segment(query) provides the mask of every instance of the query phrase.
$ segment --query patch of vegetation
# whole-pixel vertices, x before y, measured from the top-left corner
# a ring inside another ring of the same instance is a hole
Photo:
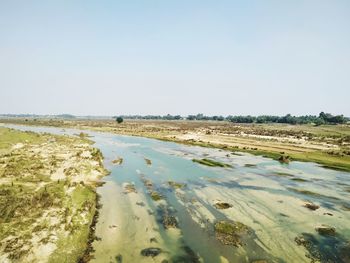
[[[162,220],[162,223],[165,229],[174,228],[178,228],[178,223],[176,217],[168,214],[164,213]]]
[[[121,254],[118,254],[115,258],[116,262],[118,263],[122,263],[123,262],[123,258]]]
[[[311,162],[320,163],[323,167],[336,170],[350,172],[350,156],[347,155],[343,156],[332,156],[322,151],[307,151],[303,152],[289,152],[288,155],[294,161]],[[273,149],[268,150],[264,150],[255,148],[253,149],[249,147],[238,148],[236,147],[229,146],[225,149],[235,152],[246,152],[254,155],[261,156],[272,159],[278,161],[281,156],[280,152]],[[166,141],[175,141],[182,144],[193,145],[212,148],[222,148],[222,144],[209,143],[193,141],[185,141],[164,139],[159,138]],[[282,149],[284,147],[282,143],[281,145]]]
[[[117,117],[116,120],[117,123],[119,124],[123,122],[124,121],[122,117]]]
[[[59,236],[59,241],[57,244],[57,248],[49,258],[49,262],[62,262],[62,258],[64,258],[66,262],[74,262],[78,259],[89,258],[89,254],[86,254],[87,243],[89,239],[90,227],[93,222],[93,219],[96,212],[97,202],[96,204],[97,199],[95,190],[89,187],[78,185],[73,192],[71,200],[64,199],[63,207],[70,207],[66,218],[67,220],[70,214],[72,217],[69,224],[66,225],[66,230],[70,233],[68,236],[63,234]]]
[[[129,183],[125,185],[124,188],[124,193],[136,193],[137,191],[134,184]]]
[[[200,164],[212,167],[219,167],[228,168],[232,168],[232,165],[223,163],[221,162],[216,161],[209,159],[203,158],[205,159],[192,159],[192,161]]]
[[[103,166],[102,161],[104,157],[103,156],[102,151],[101,153],[100,149],[96,148],[92,148],[91,154],[94,160],[98,162],[99,162],[100,166]]]
[[[273,175],[283,177],[293,177],[294,175],[288,173],[280,172],[277,172],[273,173]]]
[[[186,184],[182,183],[180,183],[172,181],[168,181],[168,185],[173,188],[176,189],[180,189],[186,186]]]
[[[120,157],[112,161],[113,164],[120,165],[123,163],[123,158]]]
[[[49,262],[76,262],[88,257],[91,250],[88,244],[93,234],[92,224],[97,210],[97,199],[94,182],[89,183],[88,179],[80,182],[73,181],[77,171],[84,171],[87,177],[94,168],[103,174],[106,172],[102,166],[96,167],[90,160],[94,159],[102,163],[102,155],[97,149],[93,150],[84,139],[65,136],[54,136],[50,134],[41,134],[22,132],[10,129],[0,128],[0,143],[1,147],[0,156],[0,175],[1,179],[0,188],[0,241],[2,245],[0,249],[0,254],[12,262],[22,262],[35,247],[48,245],[47,249],[51,249],[51,254],[45,259]],[[61,175],[57,181],[50,177],[63,166],[63,162],[70,161],[69,155],[75,159]],[[92,159],[79,157],[82,150],[91,152]],[[34,239],[39,239],[38,243],[33,243]],[[57,157],[63,155],[68,157]]]
[[[251,168],[258,166],[255,164],[246,164],[243,166]]]
[[[341,209],[345,211],[350,211],[350,204],[343,203],[341,206]]]
[[[141,180],[146,188],[150,190],[153,189],[153,184],[151,180],[147,179],[143,176],[142,175]]]
[[[332,196],[323,195],[318,193],[307,190],[294,188],[288,188],[288,190],[293,191],[293,192],[309,196],[314,197],[322,198],[326,198],[335,200],[339,200],[339,198]]]
[[[135,119],[158,120],[180,120],[185,119],[189,121],[197,120],[198,121],[229,121],[235,123],[275,123],[300,124],[313,124],[317,125],[330,124],[340,124],[345,123],[350,120],[342,115],[334,115],[327,113],[322,112],[317,116],[313,115],[295,116],[288,114],[284,116],[265,115],[255,116],[249,116],[251,115],[244,116],[240,115],[238,116],[234,116],[230,115],[226,117],[222,116],[206,116],[200,113],[196,115],[188,115],[187,117],[183,117],[179,115],[172,115],[168,114],[163,116],[157,115],[148,115],[144,116],[140,115],[125,115],[118,118]]]
[[[251,231],[248,226],[244,225],[243,223],[230,221],[220,221],[216,223],[215,222],[214,228],[216,237],[219,241],[225,245],[230,245],[238,247],[243,245],[242,238],[246,235],[250,234]]]
[[[299,182],[308,182],[308,180],[301,178],[292,178],[291,180]]]
[[[82,139],[88,138],[91,137],[88,133],[81,132],[78,134],[73,134],[81,138]]]
[[[148,158],[144,158],[145,161],[147,165],[152,165],[152,161],[149,159]]]
[[[349,262],[350,257],[349,253],[350,249],[350,242],[339,235],[320,235],[317,239],[313,234],[307,233],[302,233],[295,238],[296,244],[305,248],[307,252],[306,257],[310,258],[311,262],[334,262],[345,263]]]
[[[335,235],[336,233],[336,229],[333,227],[325,225],[321,225],[321,226],[315,228],[316,231],[321,235]]]
[[[158,219],[159,223],[161,223],[165,229],[176,228],[178,228],[178,221],[174,214],[175,212],[175,210],[168,206],[162,204],[158,206],[157,211]]]
[[[289,163],[291,159],[290,156],[281,155],[278,159],[279,162],[282,163],[288,164]]]
[[[163,251],[159,248],[149,247],[151,248],[146,248],[142,250],[140,251],[142,252],[140,252],[142,256],[151,257],[153,258],[154,257],[158,255]]]
[[[4,128],[0,128],[0,153],[5,150],[9,150],[11,146],[13,146],[18,143],[24,143],[28,142],[35,143],[40,143],[44,142],[45,138],[36,133],[30,132],[22,132],[12,129]]]
[[[155,191],[151,191],[150,194],[150,195],[152,199],[152,200],[157,201],[159,201],[163,199],[163,196],[159,193]]]
[[[218,202],[214,204],[215,208],[220,209],[227,209],[232,207],[232,205],[228,203],[224,202]]]
[[[320,206],[310,202],[308,202],[304,204],[304,208],[305,207],[309,209],[314,211],[315,210],[319,209]]]

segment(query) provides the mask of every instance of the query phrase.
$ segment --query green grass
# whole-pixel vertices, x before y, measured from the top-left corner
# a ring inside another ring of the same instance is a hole
[[[310,162],[314,162],[320,164],[326,168],[343,171],[350,172],[350,156],[334,156],[322,151],[317,151],[298,153],[291,153],[285,150],[285,154],[290,156],[292,161]],[[175,139],[163,138],[156,138],[165,141],[171,141],[187,145],[192,145],[204,147],[209,148],[218,148],[230,151],[234,154],[241,152],[246,152],[255,155],[273,159],[278,161],[281,156],[280,151],[266,151],[268,150],[250,149],[249,147],[241,148],[228,146],[224,146],[221,144],[217,144],[204,142],[190,141],[183,141]],[[347,134],[349,129],[348,127],[342,129],[345,131],[343,133]],[[335,130],[337,126],[331,127]]]
[[[49,259],[49,262],[56,263],[60,263],[64,258],[63,262],[75,262],[83,257],[87,246],[87,242],[89,235],[90,229],[96,209],[96,194],[94,190],[86,186],[78,185],[72,194],[72,199],[66,199],[64,205],[69,208],[69,212],[72,216],[72,211],[77,211],[73,216],[73,225],[69,228],[70,234],[67,236],[61,235],[56,249]],[[81,216],[83,211],[85,213],[86,217]],[[84,223],[86,219],[87,219],[87,223]]]
[[[12,146],[18,143],[24,143],[28,142],[33,143],[40,143],[44,142],[44,138],[39,135],[39,134],[31,132],[23,132],[12,129],[0,127],[0,153],[5,150],[9,150]]]
[[[336,156],[330,155],[325,152],[319,151],[313,151],[315,152],[292,153],[285,153],[290,156],[292,162],[293,161],[310,162],[314,162],[319,164],[326,168],[337,170],[350,172],[350,156]],[[240,149],[230,148],[231,151],[244,152],[277,160],[280,158],[281,154],[280,152],[272,152],[260,150]]]
[[[30,132],[23,132],[6,128],[0,128],[0,176],[3,180],[0,186],[0,242],[11,236],[18,237],[18,241],[4,244],[11,260],[15,262],[21,262],[26,256],[25,243],[29,241],[36,232],[46,231],[50,234],[40,242],[49,242],[51,233],[58,233],[57,248],[47,262],[77,262],[85,255],[92,233],[90,227],[97,212],[97,196],[94,188],[87,185],[77,184],[71,194],[66,193],[67,186],[73,184],[69,181],[64,180],[58,181],[50,181],[50,169],[59,167],[63,159],[52,156],[44,162],[40,155],[31,155],[32,147],[40,147],[41,143],[46,142],[50,139],[54,139],[54,143],[60,146],[64,145],[69,149],[76,143],[86,143],[85,139],[47,134],[38,134]],[[43,217],[44,213],[49,211],[58,220],[59,226],[50,225],[50,221]],[[100,151],[96,149],[92,151],[93,159],[101,161],[102,155]],[[24,143],[26,147],[12,151],[12,146],[18,143]],[[88,171],[88,167],[79,167],[82,169]],[[61,227],[69,234],[63,234]],[[40,188],[39,183],[43,184]]]
[[[227,164],[220,162],[209,159],[203,158],[205,159],[192,159],[192,161],[200,164],[212,167],[219,167],[228,168],[232,168],[232,165]]]

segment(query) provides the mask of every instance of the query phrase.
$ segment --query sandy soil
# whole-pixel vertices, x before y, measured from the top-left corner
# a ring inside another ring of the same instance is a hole
[[[74,197],[88,186],[94,189],[98,181],[106,174],[106,170],[101,166],[101,156],[91,154],[96,151],[89,144],[78,139],[48,135],[36,135],[32,133],[26,134],[21,132],[5,130],[7,138],[11,139],[9,135],[13,133],[14,141],[24,135],[42,139],[39,144],[29,140],[14,144],[9,148],[5,148],[5,153],[0,155],[1,169],[0,191],[14,191],[0,198],[1,207],[5,210],[2,214],[0,232],[0,262],[49,262],[51,255],[55,252],[62,237],[71,235],[67,229],[71,227],[78,229],[77,223],[81,222],[82,226],[86,226],[84,232],[88,230],[93,211],[75,198],[81,198],[84,202],[84,196]],[[28,205],[22,207],[22,197]]]

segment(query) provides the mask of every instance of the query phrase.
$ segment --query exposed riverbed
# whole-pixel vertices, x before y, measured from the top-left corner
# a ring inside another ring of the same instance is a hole
[[[244,153],[238,154],[216,149],[188,146],[144,138],[83,131],[90,135],[95,144],[103,153],[105,166],[112,174],[103,179],[106,183],[97,189],[101,199],[100,217],[96,227],[96,235],[100,238],[93,243],[95,258],[92,262],[161,262],[165,260],[172,262],[253,262],[257,260],[265,260],[269,262],[310,262],[310,258],[321,261],[334,262],[350,262],[350,173],[326,169],[312,163],[294,162],[283,164],[273,160]],[[22,130],[60,134],[78,134],[80,131],[70,129],[33,127],[6,125]],[[238,223],[245,227],[232,234],[236,239],[227,238],[226,233],[218,229],[218,222]],[[226,167],[209,167],[191,160],[204,158],[226,164]]]

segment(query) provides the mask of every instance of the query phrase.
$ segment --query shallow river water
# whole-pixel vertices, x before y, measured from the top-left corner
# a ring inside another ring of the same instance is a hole
[[[223,150],[190,146],[144,138],[94,132],[83,131],[91,135],[96,147],[102,151],[106,168],[112,173],[103,179],[106,183],[98,189],[102,205],[95,233],[100,238],[93,243],[95,262],[251,262],[262,260],[269,262],[311,262],[311,258],[323,262],[350,262],[350,173],[325,169],[314,163],[294,162],[283,164],[270,159],[243,153],[234,153]],[[241,244],[237,246],[222,244],[216,237],[214,224],[222,220],[242,223],[250,228],[248,232],[241,236]],[[70,129],[15,126],[7,125],[16,129],[59,134],[75,134],[81,131]],[[215,160],[232,165],[232,168],[210,167],[191,161],[203,158]],[[161,253],[154,257],[142,256],[141,251],[147,248],[160,248]],[[317,227],[335,227],[335,232],[328,233],[316,232]],[[167,217],[176,219],[172,227],[166,228],[163,221]],[[214,204],[224,202],[233,206],[226,209],[218,209]],[[308,202],[320,206],[315,211],[304,206]],[[151,191],[158,193],[162,198],[158,201],[151,198]],[[121,165],[111,163],[120,157],[124,159]]]

